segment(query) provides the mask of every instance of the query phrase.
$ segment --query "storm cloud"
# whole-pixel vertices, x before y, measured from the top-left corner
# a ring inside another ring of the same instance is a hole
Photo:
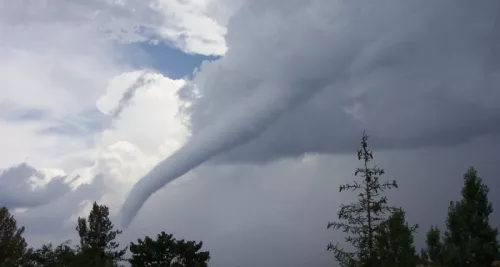
[[[61,197],[70,191],[71,189],[69,185],[65,180],[67,176],[59,176],[47,177],[48,175],[26,164],[22,164],[0,171],[0,206],[5,206],[9,208],[31,208],[47,204]]]
[[[228,25],[227,43],[230,48],[223,58],[204,64],[191,82],[180,94],[190,105],[184,111],[190,116],[191,140],[175,154],[158,165],[133,188],[122,209],[125,227],[148,197],[166,184],[204,162],[216,157],[213,161],[226,162],[262,162],[278,158],[300,156],[306,153],[341,153],[351,148],[362,129],[368,129],[379,149],[398,149],[459,144],[485,134],[495,133],[500,129],[496,123],[500,118],[500,107],[496,104],[500,98],[500,66],[495,59],[500,59],[500,37],[498,33],[500,2],[486,1],[473,4],[467,1],[445,1],[437,2],[417,1],[407,2],[391,0],[376,1],[293,1],[285,8],[272,1],[248,1],[233,18]],[[297,92],[311,92],[302,102]],[[276,113],[280,108],[286,112]],[[246,114],[240,117],[233,114]]]
[[[372,1],[319,1],[292,1],[285,8],[272,1],[251,1],[234,16],[229,25],[227,39],[230,49],[222,59],[204,64],[192,82],[197,86],[185,87],[185,96],[202,95],[195,98],[186,98],[193,103],[189,109],[193,139],[202,134],[206,126],[221,119],[225,113],[238,112],[240,103],[256,89],[269,81],[286,81],[291,84],[301,84],[306,89],[313,89],[313,83],[308,84],[303,81],[321,81],[327,84],[327,88],[293,111],[287,113],[251,142],[219,157],[221,161],[263,161],[275,158],[301,155],[306,152],[334,153],[350,151],[350,145],[363,129],[368,129],[372,139],[379,148],[412,148],[463,143],[481,135],[498,132],[500,115],[500,48],[500,16],[500,3],[496,1],[396,1],[392,0]],[[286,94],[289,87],[277,85],[270,86],[270,95]]]

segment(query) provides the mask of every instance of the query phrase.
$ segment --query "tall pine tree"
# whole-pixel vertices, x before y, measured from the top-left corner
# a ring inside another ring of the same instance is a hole
[[[340,221],[328,223],[327,229],[340,230],[348,235],[345,240],[355,248],[356,252],[346,252],[338,243],[334,246],[331,242],[326,249],[333,252],[340,265],[345,267],[358,266],[363,266],[376,267],[380,266],[379,256],[377,254],[376,240],[382,226],[386,219],[385,213],[394,211],[394,208],[387,205],[387,198],[380,195],[387,189],[397,187],[396,181],[388,181],[381,183],[378,177],[384,174],[384,170],[377,167],[369,167],[369,163],[373,160],[373,155],[367,144],[368,137],[364,131],[361,141],[361,147],[358,151],[358,160],[363,161],[363,167],[355,169],[355,176],[361,176],[362,180],[340,186],[340,192],[347,190],[360,191],[356,202],[346,205],[342,205],[338,214]]]
[[[449,207],[447,221],[446,220],[447,230],[445,233],[445,238],[446,264],[450,266],[465,267],[475,267],[490,266],[495,259],[499,256],[499,244],[497,240],[498,230],[490,225],[489,220],[489,216],[493,211],[492,205],[488,198],[489,189],[482,181],[473,166],[464,174],[464,184],[461,192],[462,200],[458,202],[451,202]]]

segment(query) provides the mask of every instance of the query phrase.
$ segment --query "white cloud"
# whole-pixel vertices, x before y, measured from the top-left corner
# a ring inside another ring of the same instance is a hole
[[[173,42],[174,45],[189,53],[196,53],[206,55],[223,55],[227,49],[224,38],[226,33],[225,24],[221,25],[218,21],[207,13],[207,7],[217,1],[204,1],[194,0],[184,1],[158,0],[156,4],[159,12],[164,15],[163,25],[158,30],[159,35],[164,38]]]
[[[131,11],[131,4],[146,8],[138,2],[129,1],[123,5],[98,1],[67,1],[63,2],[43,1],[28,1],[23,5],[13,1],[2,3],[0,23],[0,34],[8,37],[0,40],[0,88],[0,109],[2,113],[0,120],[0,129],[2,136],[0,143],[4,153],[0,153],[0,168],[6,168],[26,161],[39,174],[30,185],[30,177],[26,177],[28,186],[24,190],[27,198],[39,196],[38,189],[50,184],[52,178],[64,173],[68,175],[65,186],[73,187],[74,202],[70,201],[64,205],[77,204],[84,200],[98,200],[103,197],[102,192],[107,187],[111,189],[107,197],[112,203],[121,201],[120,197],[114,198],[112,194],[122,194],[127,191],[129,186],[160,159],[178,148],[186,136],[187,132],[180,117],[176,116],[179,103],[176,96],[177,89],[185,83],[181,80],[171,80],[159,74],[145,70],[134,71],[128,64],[127,58],[110,38],[103,38],[102,28],[97,27],[99,18],[90,18],[100,12],[110,12],[129,23],[137,23],[132,16],[128,21],[120,11]],[[139,73],[144,84],[138,84],[137,91],[126,104],[119,116],[109,117],[109,108],[115,108],[129,84],[137,81]],[[85,196],[80,195],[86,187],[99,187],[96,193]],[[60,212],[70,211],[69,216],[80,211],[67,207]],[[1,190],[11,190],[5,180],[0,186]],[[32,200],[28,206],[37,206]],[[103,27],[113,26],[102,22]],[[34,215],[36,207],[29,210]]]
[[[35,240],[46,240],[46,235],[41,228],[32,224],[35,216],[40,223],[50,224],[55,233],[54,240],[64,239],[74,228],[74,219],[87,213],[89,203],[96,201],[109,206],[113,214],[118,211],[125,195],[133,184],[156,164],[161,159],[170,155],[184,143],[188,133],[185,124],[185,119],[177,112],[181,104],[177,96],[178,89],[186,83],[182,80],[173,80],[156,73],[145,71],[126,72],[112,78],[108,86],[100,98],[96,99],[95,104],[105,113],[119,105],[122,99],[119,95],[124,93],[131,84],[138,84],[134,94],[123,107],[122,112],[112,120],[108,128],[91,136],[93,141],[92,146],[74,149],[67,153],[63,153],[64,159],[45,161],[52,163],[43,165],[44,161],[37,162],[39,166],[62,166],[69,170],[67,174],[63,169],[42,168],[38,171],[30,167],[31,173],[37,173],[38,176],[28,175],[22,180],[15,174],[4,176],[10,180],[0,179],[0,188],[5,192],[15,192],[11,189],[16,187],[15,194],[22,197],[14,199],[10,194],[4,194],[0,202],[13,207],[28,207],[28,210],[18,210],[17,214],[22,222],[32,229],[27,233]],[[59,139],[54,145],[64,146],[73,139],[69,136],[67,140]],[[30,133],[33,140],[47,140],[44,136],[38,136],[31,131],[20,131]],[[52,146],[40,148],[40,155],[50,154]],[[58,194],[55,190],[64,188],[68,195]],[[27,146],[26,153],[32,152],[33,146]],[[58,207],[55,215],[49,206]],[[55,176],[66,175],[62,181]],[[20,183],[25,184],[23,188],[16,186]],[[37,207],[47,203],[51,205]],[[142,79],[142,83],[136,83]]]
[[[240,1],[204,0],[133,0],[111,1],[89,0],[53,1],[43,1],[32,0],[28,1],[11,1],[2,3],[0,23],[12,25],[51,24],[56,25],[62,23],[76,27],[88,25],[99,30],[114,40],[126,43],[135,42],[165,42],[170,43],[187,53],[207,55],[223,55],[227,49],[224,39],[227,21],[239,6]]]
[[[112,197],[115,205],[120,205],[124,195],[134,183],[155,165],[158,161],[174,152],[184,143],[187,136],[187,130],[184,124],[184,120],[178,112],[180,104],[177,94],[180,87],[184,85],[184,80],[172,80],[159,74],[146,72],[139,75],[135,73],[123,74],[115,79],[108,89],[108,93],[103,96],[98,103],[109,103],[111,108],[118,105],[121,99],[115,97],[117,88],[113,85],[122,84],[121,79],[130,83],[136,82],[128,79],[130,74],[143,79],[143,83],[136,89],[134,95],[109,129],[105,130],[101,135],[98,142],[98,153],[93,173],[105,175],[107,178],[105,182],[110,184],[109,188],[114,188],[119,197]]]
[[[70,154],[85,149],[92,137],[78,138],[66,135],[55,136],[54,132],[88,131],[93,126],[84,124],[93,122],[88,119],[95,110],[95,101],[103,93],[110,78],[128,69],[127,65],[120,62],[111,42],[102,39],[95,29],[86,26],[74,27],[61,23],[47,24],[39,23],[14,24],[7,21],[0,21],[0,31],[2,36],[9,36],[0,40],[0,88],[0,108],[4,113],[18,114],[11,119],[0,121],[0,129],[3,133],[0,145],[11,152],[0,155],[0,168],[26,161],[37,167],[59,167],[61,161]],[[2,8],[2,12],[9,13],[8,17],[2,19],[16,18],[15,10],[8,10],[10,4],[6,3],[6,9]],[[22,114],[31,114],[32,118],[22,118]]]
[[[180,87],[184,85],[184,80],[172,80],[159,74],[153,73],[145,73],[142,78],[144,83],[135,90],[134,96],[130,100],[127,107],[122,111],[117,119],[113,124],[113,128],[103,133],[103,142],[110,143],[109,139],[114,139],[116,134],[123,140],[127,140],[150,152],[157,150],[162,141],[171,139],[178,140],[182,143],[183,139],[186,134],[183,130],[182,119],[178,113],[180,103],[177,97],[177,92]],[[100,98],[102,102],[113,98],[114,88],[110,86],[109,93]],[[114,104],[118,106],[118,100]]]

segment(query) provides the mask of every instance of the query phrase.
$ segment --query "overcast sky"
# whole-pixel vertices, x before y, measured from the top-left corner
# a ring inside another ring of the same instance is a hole
[[[500,123],[500,2],[495,0],[468,1],[334,0],[120,0],[16,1],[0,0],[0,148],[0,204],[12,208],[19,223],[27,227],[26,236],[31,245],[75,239],[76,217],[86,216],[93,201],[108,205],[117,226],[121,225],[118,214],[125,200],[135,203],[147,189],[128,195],[132,187],[161,161],[167,159],[157,173],[190,171],[162,187],[158,180],[145,179],[142,186],[159,191],[149,197],[120,239],[121,244],[166,230],[179,238],[204,241],[204,247],[211,251],[211,267],[336,266],[333,255],[325,251],[327,243],[342,241],[342,235],[326,230],[327,223],[335,219],[339,205],[350,201],[354,194],[338,193],[338,184],[354,179],[353,170],[359,165],[355,153],[364,128],[368,131],[377,164],[387,171],[386,179],[398,179],[400,188],[389,193],[389,202],[406,208],[408,221],[422,226],[415,242],[419,248],[431,223],[443,227],[449,200],[459,200],[463,173],[473,164],[490,188],[490,201],[500,210],[500,180],[497,173]],[[492,224],[500,226],[500,211],[491,218]]]

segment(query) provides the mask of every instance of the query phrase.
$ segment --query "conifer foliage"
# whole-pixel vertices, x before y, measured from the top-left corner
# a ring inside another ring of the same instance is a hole
[[[484,184],[474,168],[472,167],[464,174],[464,184],[461,192],[462,198],[460,201],[451,202],[448,211],[448,215],[446,223],[447,229],[444,240],[448,264],[459,267],[472,266],[490,266],[493,261],[499,257],[499,244],[497,240],[498,230],[490,225],[489,217],[493,210],[492,204],[488,199],[489,188]]]
[[[414,244],[414,234],[419,226],[415,225],[411,226],[407,223],[405,213],[403,209],[399,208],[390,216],[388,220],[383,223],[377,238],[377,250],[379,258],[380,266],[387,267],[415,267],[418,262],[418,258]]]
[[[27,251],[27,244],[23,236],[25,229],[24,227],[18,227],[17,222],[13,216],[6,207],[1,207],[0,210],[0,266],[5,267],[15,267],[23,265],[24,256]]]
[[[187,241],[175,239],[172,234],[166,234],[164,231],[157,235],[156,241],[147,236],[143,240],[138,238],[137,243],[130,243],[130,250],[132,253],[132,257],[128,260],[132,267],[171,267],[176,266],[203,267],[207,267],[210,256],[208,251],[200,251],[204,242]]]
[[[368,147],[367,141],[369,137],[364,132],[361,141],[361,148],[357,151],[358,160],[363,161],[363,167],[355,169],[355,176],[360,176],[362,180],[346,184],[340,186],[340,192],[345,191],[359,191],[358,197],[356,202],[346,205],[342,205],[338,213],[339,222],[329,222],[327,228],[341,231],[348,234],[345,241],[351,244],[354,248],[356,252],[348,252],[341,248],[339,244],[334,245],[330,243],[326,249],[334,253],[336,259],[341,266],[348,267],[360,265],[374,267],[380,265],[377,246],[377,239],[387,218],[387,214],[395,211],[395,208],[388,205],[386,197],[381,195],[385,190],[398,187],[396,181],[387,181],[381,182],[379,178],[385,173],[384,170],[375,166],[370,168],[369,164],[373,159],[373,153]]]
[[[123,231],[114,229],[114,225],[109,218],[109,208],[104,205],[99,205],[94,201],[93,206],[88,218],[78,218],[76,229],[80,237],[80,248],[83,253],[87,253],[95,257],[94,261],[103,262],[108,262],[115,265],[121,261],[126,252],[127,248],[119,250],[119,245],[115,240],[118,235]]]

